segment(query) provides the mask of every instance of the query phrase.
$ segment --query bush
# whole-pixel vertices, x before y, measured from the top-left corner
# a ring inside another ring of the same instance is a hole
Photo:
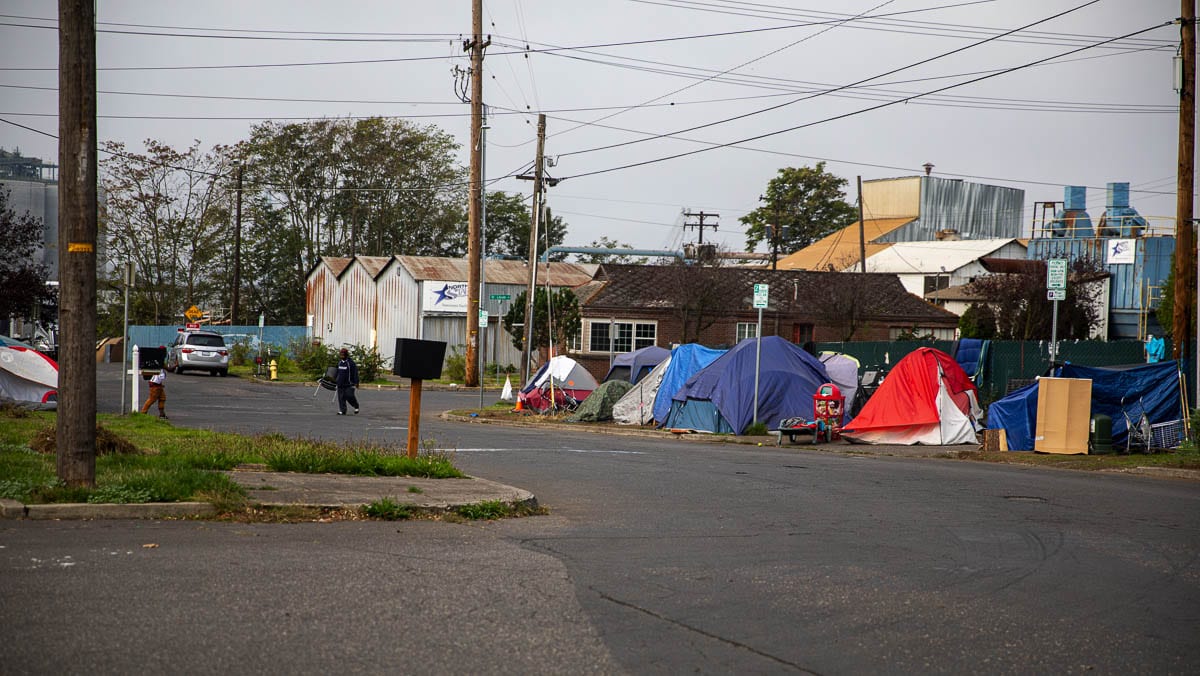
[[[289,345],[289,352],[294,356],[296,366],[302,371],[317,377],[322,377],[328,367],[337,364],[337,353],[333,348],[321,343],[313,343],[306,339],[294,339]]]
[[[450,346],[450,355],[446,359],[443,377],[452,381],[465,381],[466,363],[465,353],[460,352],[460,348],[465,349],[465,345],[459,345],[455,346]]]
[[[378,379],[390,360],[379,353],[377,346],[367,347],[355,345],[349,348],[350,356],[358,367],[360,382],[369,382]]]

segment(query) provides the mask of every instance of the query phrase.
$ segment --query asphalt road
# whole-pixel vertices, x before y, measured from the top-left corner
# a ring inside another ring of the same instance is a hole
[[[0,522],[0,589],[6,620],[0,630],[0,663],[5,673],[110,673],[155,669],[175,672],[636,673],[1065,673],[1194,672],[1200,656],[1200,485],[1185,481],[952,461],[821,453],[801,446],[779,449],[453,423],[435,419],[435,412],[478,402],[476,393],[425,392],[422,435],[451,452],[466,472],[533,491],[551,515],[475,524],[358,522],[292,525],[150,522]],[[335,417],[328,392],[188,374],[168,379],[168,409],[174,425],[404,443],[408,392],[360,390],[363,415]],[[117,409],[116,368],[100,368],[101,410]]]

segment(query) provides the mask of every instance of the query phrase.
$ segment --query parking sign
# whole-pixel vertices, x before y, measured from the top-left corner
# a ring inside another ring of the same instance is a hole
[[[760,309],[768,307],[769,289],[769,284],[755,284],[753,294],[753,307]]]

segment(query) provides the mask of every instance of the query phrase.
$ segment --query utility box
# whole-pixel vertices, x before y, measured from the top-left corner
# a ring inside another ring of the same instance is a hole
[[[1091,379],[1049,378],[1039,378],[1038,399],[1034,450],[1038,452],[1062,454],[1088,454],[1092,383]]]

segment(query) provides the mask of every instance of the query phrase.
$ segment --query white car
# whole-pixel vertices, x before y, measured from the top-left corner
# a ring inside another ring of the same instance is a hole
[[[221,334],[208,331],[180,331],[168,351],[166,369],[174,373],[182,373],[186,370],[203,370],[223,377],[228,375],[229,351]]]

